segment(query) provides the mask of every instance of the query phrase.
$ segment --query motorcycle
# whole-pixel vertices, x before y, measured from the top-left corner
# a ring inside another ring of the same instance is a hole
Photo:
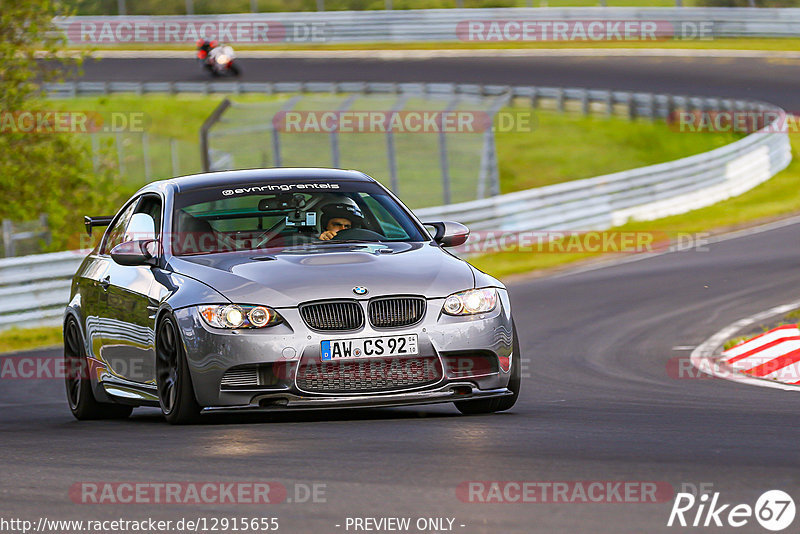
[[[209,42],[198,43],[198,58],[202,60],[204,68],[210,72],[212,76],[219,77],[228,75],[233,76],[239,76],[241,71],[238,65],[235,61],[236,57],[232,46],[219,44],[215,41]]]

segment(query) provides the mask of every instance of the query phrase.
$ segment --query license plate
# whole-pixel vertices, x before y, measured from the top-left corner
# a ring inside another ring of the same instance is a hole
[[[366,338],[334,340],[326,340],[321,342],[321,354],[322,360],[335,360],[408,355],[414,355],[418,354],[417,334],[406,335]]]

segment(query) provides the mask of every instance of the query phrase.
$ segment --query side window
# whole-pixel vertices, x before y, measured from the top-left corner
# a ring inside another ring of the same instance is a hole
[[[128,206],[114,224],[107,232],[101,250],[101,254],[108,254],[114,247],[123,242],[125,233],[125,230],[137,204],[135,200]]]

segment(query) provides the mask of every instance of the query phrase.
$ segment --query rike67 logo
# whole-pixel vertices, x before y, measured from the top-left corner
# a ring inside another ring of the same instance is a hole
[[[668,521],[666,526],[697,527],[729,527],[738,528],[752,523],[753,519],[764,528],[771,531],[781,531],[790,526],[795,518],[795,504],[791,496],[780,490],[769,490],[762,494],[756,501],[754,506],[745,503],[735,504],[720,502],[720,492],[704,493],[697,497],[691,493],[677,493]]]

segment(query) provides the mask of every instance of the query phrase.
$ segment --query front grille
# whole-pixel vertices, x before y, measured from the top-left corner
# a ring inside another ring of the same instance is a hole
[[[334,331],[354,330],[360,328],[363,324],[364,320],[362,307],[357,301],[333,301],[331,302],[324,302],[302,305],[300,308],[300,313],[307,326],[315,330]]]
[[[389,297],[385,298],[373,299],[369,304],[368,310],[370,323],[375,327],[382,328],[402,327],[415,324],[421,320],[425,312],[426,302],[424,298],[418,297]]]
[[[409,389],[434,384],[440,381],[443,375],[441,365],[438,358],[434,356],[408,358],[380,358],[334,362],[311,359],[304,361],[298,370],[297,379],[297,387],[305,392],[328,393],[365,393]]]

